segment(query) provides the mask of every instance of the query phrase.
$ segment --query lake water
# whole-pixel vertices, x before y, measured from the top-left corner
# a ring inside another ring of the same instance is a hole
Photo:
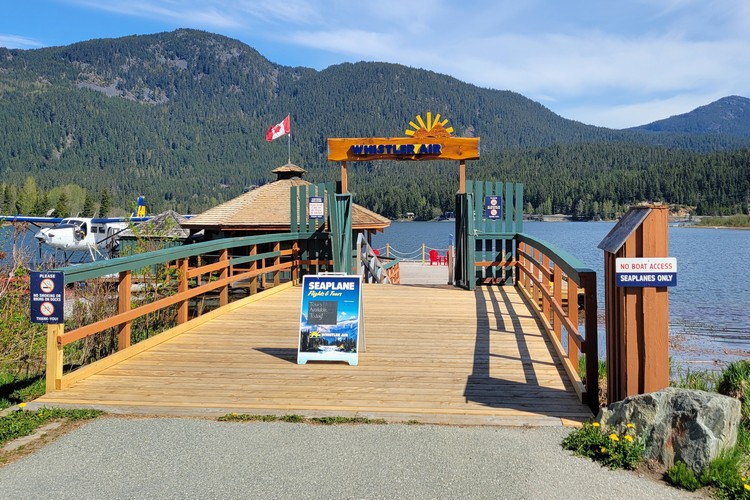
[[[720,368],[730,360],[750,358],[750,278],[745,270],[750,260],[750,230],[715,229],[688,227],[669,227],[669,255],[678,261],[678,284],[669,290],[670,312],[670,351],[674,364],[681,370]],[[524,231],[540,239],[550,242],[572,254],[597,272],[600,316],[604,308],[603,275],[604,253],[596,247],[614,226],[614,222],[524,222]],[[455,227],[452,222],[394,222],[385,232],[374,236],[372,244],[384,254],[387,242],[395,255],[421,258],[421,244],[444,251],[452,240]],[[603,345],[603,324],[600,330],[600,345]]]

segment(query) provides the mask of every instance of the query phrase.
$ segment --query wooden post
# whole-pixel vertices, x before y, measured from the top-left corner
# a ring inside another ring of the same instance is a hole
[[[179,276],[178,293],[187,291],[189,287],[188,280],[189,262],[187,257],[178,261],[178,270]],[[188,300],[183,300],[178,303],[177,323],[182,324],[188,321]]]
[[[47,324],[47,331],[46,381],[46,393],[48,394],[61,389],[61,385],[63,370],[63,346],[58,343],[58,338],[64,334],[64,324],[60,324]]]
[[[555,303],[562,307],[562,273],[559,266],[555,264],[553,275],[553,296]],[[562,318],[557,316],[553,311],[552,315],[554,319],[553,328],[558,340],[561,341],[562,337]]]
[[[228,249],[226,248],[221,250],[220,257],[220,261],[225,263],[227,267],[223,267],[220,272],[220,279],[225,279],[229,277],[229,271],[230,273],[228,258]],[[220,307],[229,304],[228,296],[229,288],[228,284],[220,288]]]
[[[299,240],[294,240],[292,247],[292,258],[293,264],[292,268],[291,277],[292,281],[295,285],[299,283],[300,249]]]
[[[567,315],[572,325],[578,327],[578,288],[575,282],[569,277],[567,281]],[[573,366],[577,368],[578,366],[579,354],[578,349],[572,337],[571,332],[568,332],[568,356]]]
[[[639,334],[643,336],[643,342],[645,346],[643,353],[643,392],[653,392],[669,386],[669,316],[668,287],[660,287],[656,288],[648,287],[642,289],[643,293],[642,305],[643,309],[644,327]],[[644,257],[668,257],[668,207],[661,206],[654,209],[641,226],[643,243]]]
[[[542,313],[544,318],[549,322],[550,320],[550,302],[546,295],[549,294],[549,287],[550,281],[548,276],[550,269],[550,263],[549,258],[546,254],[542,254],[541,263],[542,267],[541,280],[544,292],[540,294],[542,298]]]
[[[131,270],[119,272],[118,297],[118,314],[125,313],[131,309],[131,297],[132,277]],[[127,321],[119,325],[118,330],[118,351],[129,347],[131,343],[131,322]]]
[[[466,163],[464,159],[459,162],[459,189],[458,194],[462,194],[466,193]]]
[[[586,402],[593,412],[598,412],[599,404],[598,351],[598,314],[596,274],[587,272],[580,275],[580,283],[584,290],[584,328],[585,332],[584,351],[586,358]]]
[[[280,286],[280,271],[278,268],[281,262],[281,256],[277,254],[274,258],[274,266],[277,267],[273,272],[273,280],[274,286]],[[281,249],[281,243],[276,241],[273,245],[273,252],[279,253]]]
[[[259,276],[255,275],[250,278],[250,294],[252,295],[258,293],[258,277]],[[251,245],[249,251],[249,256],[257,255],[257,245]],[[250,264],[250,271],[253,272],[257,271],[258,267],[258,262],[254,260]]]
[[[454,262],[453,253],[453,245],[448,245],[447,255],[448,277],[448,285],[454,285],[454,271],[453,266]]]
[[[339,194],[344,194],[348,192],[348,180],[347,165],[346,161],[341,161],[341,193]]]
[[[668,258],[668,207],[661,205],[645,205],[631,208],[599,245],[605,252],[605,311],[607,335],[608,403],[619,401],[629,396],[660,390],[669,386],[669,365],[668,342],[669,325],[668,288],[652,286],[638,287],[616,286],[616,258]]]

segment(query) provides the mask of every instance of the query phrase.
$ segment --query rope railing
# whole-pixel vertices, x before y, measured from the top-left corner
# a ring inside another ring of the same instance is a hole
[[[437,251],[441,259],[446,256],[449,251],[450,247],[442,248],[430,247],[423,243],[420,247],[410,251],[401,251],[393,247],[389,244],[386,244],[385,247],[379,247],[375,249],[381,256],[390,257],[396,257],[403,261],[418,262],[426,263],[429,262],[429,253],[432,249]]]

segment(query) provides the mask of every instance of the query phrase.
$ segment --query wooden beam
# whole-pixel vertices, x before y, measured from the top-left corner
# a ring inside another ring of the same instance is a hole
[[[189,287],[188,276],[189,264],[189,260],[186,258],[180,260],[178,265],[179,273],[178,293],[186,292]],[[183,300],[178,303],[177,323],[182,324],[188,321],[188,300]]]
[[[479,158],[479,138],[437,137],[423,137],[419,138],[405,137],[397,137],[375,138],[328,138],[329,161],[353,161],[398,160],[418,161],[431,160],[471,160]]]
[[[344,194],[348,192],[348,184],[347,161],[341,161],[341,188],[340,194]]]
[[[463,159],[459,163],[459,187],[458,194],[462,194],[466,193],[466,163]]]
[[[63,357],[63,347],[59,344],[58,339],[64,332],[64,324],[49,324],[47,327],[47,346],[46,369],[46,393],[50,393],[62,389]]]
[[[229,301],[228,298],[229,284],[228,284],[220,288],[220,306],[228,305]],[[220,261],[228,265],[228,249],[223,249],[220,254]],[[220,272],[220,280],[225,281],[229,276],[229,267],[224,267]]]
[[[119,273],[118,298],[118,314],[122,314],[131,310],[131,298],[132,276],[131,271],[124,271]],[[126,321],[118,326],[118,351],[129,347],[131,342],[131,321]]]

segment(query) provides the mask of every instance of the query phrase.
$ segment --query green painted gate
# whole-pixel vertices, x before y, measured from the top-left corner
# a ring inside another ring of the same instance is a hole
[[[466,193],[458,194],[456,198],[456,248],[455,275],[456,285],[473,291],[477,284],[513,283],[516,258],[516,249],[515,234],[523,232],[523,184],[495,182],[467,181]],[[485,217],[485,207],[488,195],[500,197],[501,217],[497,219]]]

